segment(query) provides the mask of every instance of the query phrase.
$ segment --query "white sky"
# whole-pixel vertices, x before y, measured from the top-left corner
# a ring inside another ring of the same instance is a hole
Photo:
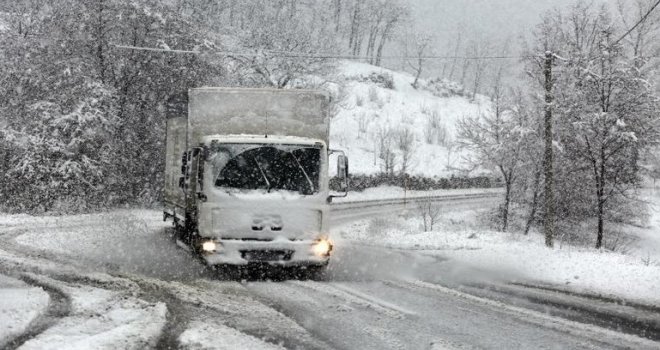
[[[422,28],[431,32],[442,41],[447,36],[456,34],[457,29],[465,30],[469,33],[483,35],[501,40],[518,40],[520,33],[528,33],[539,22],[540,16],[543,12],[556,7],[564,8],[576,2],[574,0],[410,0],[414,8],[413,15]],[[606,0],[593,0],[594,4]]]

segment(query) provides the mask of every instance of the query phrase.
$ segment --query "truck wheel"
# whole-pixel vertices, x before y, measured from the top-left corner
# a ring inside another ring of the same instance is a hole
[[[224,264],[211,266],[210,267],[215,273],[216,277],[220,279],[220,280],[239,281],[244,277],[245,271],[244,267],[232,265]]]
[[[301,268],[301,278],[305,279],[317,281],[323,281],[327,279],[327,270],[328,264],[326,263],[322,265],[312,265]]]

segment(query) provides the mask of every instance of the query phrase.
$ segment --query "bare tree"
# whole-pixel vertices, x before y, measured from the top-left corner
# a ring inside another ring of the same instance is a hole
[[[394,148],[395,136],[393,132],[390,128],[385,126],[381,126],[378,130],[376,134],[377,143],[378,149],[378,155],[382,162],[382,169],[384,173],[392,175],[394,174],[394,169],[396,156],[394,152]]]
[[[451,60],[451,66],[448,78],[450,80],[452,80],[455,72],[458,59],[458,56],[462,46],[462,32],[458,31],[456,37],[454,49],[452,54],[453,58]]]
[[[415,75],[415,79],[412,84],[413,88],[418,89],[418,81],[422,73],[424,62],[425,61],[424,56],[426,54],[433,39],[431,35],[423,33],[419,33],[414,36],[414,47],[415,61],[413,64],[409,59],[407,62],[410,67],[414,71]]]
[[[357,118],[358,120],[358,138],[359,140],[362,136],[366,134],[368,125],[369,125],[370,118],[365,111],[361,111]]]
[[[247,54],[236,54],[228,55],[229,64],[241,81],[241,85],[254,86],[270,86],[278,88],[284,88],[296,83],[296,80],[310,74],[327,74],[333,68],[333,62],[330,58],[319,57],[318,53],[334,50],[333,41],[326,37],[327,33],[320,31],[312,31],[305,27],[303,22],[293,19],[282,21],[276,21],[276,14],[262,14],[261,23],[252,27],[243,39],[242,44]],[[282,55],[281,52],[289,52],[302,53],[303,57]]]
[[[653,182],[653,187],[656,188],[656,182],[660,177],[660,147],[656,147],[651,149],[647,153],[645,163],[648,175],[652,178]]]
[[[400,23],[408,16],[409,12],[407,6],[395,0],[389,0],[385,19],[383,28],[380,35],[380,39],[376,53],[375,65],[380,66],[384,47],[386,43],[392,39],[395,28]]]
[[[424,230],[426,232],[432,231],[435,224],[440,217],[442,212],[440,206],[434,204],[431,198],[428,197],[417,200],[417,207],[419,215],[422,219]]]
[[[401,175],[406,175],[410,169],[412,162],[413,157],[416,149],[415,142],[415,134],[409,127],[405,127],[397,132],[396,139],[397,146],[401,154],[401,160],[400,169]]]
[[[655,3],[653,0],[641,0],[627,1],[617,0],[617,9],[622,23],[625,28],[630,28],[639,21],[640,23],[624,40],[625,45],[629,47],[633,58],[635,67],[639,69],[648,64],[658,47],[656,43],[660,35],[660,14],[657,12],[652,12],[645,20],[644,17]]]
[[[469,48],[469,56],[474,57],[473,70],[472,99],[474,100],[479,92],[483,81],[485,73],[489,66],[490,61],[483,58],[491,54],[492,49],[488,40],[484,39],[474,39]]]

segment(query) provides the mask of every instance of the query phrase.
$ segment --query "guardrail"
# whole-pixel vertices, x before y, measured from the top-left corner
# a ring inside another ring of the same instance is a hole
[[[433,203],[444,202],[448,202],[473,199],[486,198],[492,198],[501,195],[502,191],[488,191],[490,192],[458,194],[453,194],[429,196],[418,196],[403,198],[377,199],[375,200],[362,200],[335,202],[330,205],[331,211],[340,211],[360,208],[360,209],[364,208],[384,206],[404,205],[421,203],[429,201]]]

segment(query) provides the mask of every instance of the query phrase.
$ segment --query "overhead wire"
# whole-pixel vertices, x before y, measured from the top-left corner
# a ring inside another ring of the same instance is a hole
[[[263,50],[256,52],[215,51],[181,50],[165,48],[145,47],[125,45],[113,44],[114,48],[169,53],[200,54],[212,54],[228,56],[255,56],[261,53],[266,53],[272,56],[291,58],[308,58],[331,59],[364,60],[369,60],[375,58],[368,56],[347,55],[320,53],[312,53],[290,52],[271,50]],[[478,56],[454,56],[432,55],[418,56],[396,55],[383,55],[379,59],[411,59],[434,60],[452,60],[456,59],[467,60],[488,60],[511,59],[518,59],[536,57],[541,56],[521,55]]]
[[[611,46],[613,46],[617,44],[627,36],[640,25],[645,21],[646,21],[649,16],[660,4],[660,0],[658,0],[649,10],[642,18],[625,33],[615,41],[614,42]]]

